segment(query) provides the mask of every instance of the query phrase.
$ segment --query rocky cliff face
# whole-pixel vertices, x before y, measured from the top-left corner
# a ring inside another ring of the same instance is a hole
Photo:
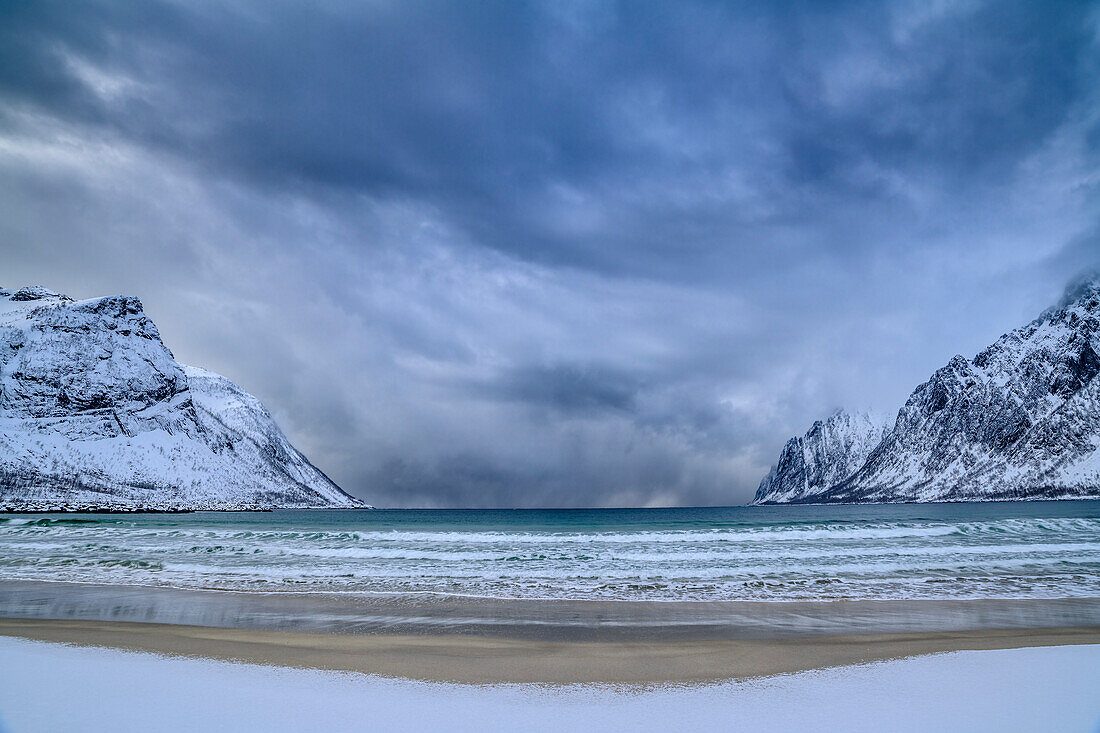
[[[0,289],[0,509],[66,508],[95,509],[219,509],[360,506],[292,447],[259,401],[222,376],[177,364],[136,298],[120,296],[78,301],[36,286],[15,291]]]
[[[1100,312],[1100,282],[1092,280],[1072,288],[1059,304],[1032,322],[1005,335],[970,360],[957,355],[912,392],[890,429],[855,469],[829,451],[821,454],[822,463],[807,470],[823,475],[843,475],[827,486],[807,483],[805,490],[794,490],[799,474],[784,468],[783,458],[759,489],[755,503],[940,501],[1100,497]]]
[[[793,501],[803,496],[818,494],[850,476],[864,463],[871,452],[879,443],[886,432],[885,421],[882,417],[866,412],[853,414],[840,410],[824,421],[816,421],[804,436],[790,439],[784,447],[777,464],[762,481],[757,493],[757,502],[764,497],[773,502]]]

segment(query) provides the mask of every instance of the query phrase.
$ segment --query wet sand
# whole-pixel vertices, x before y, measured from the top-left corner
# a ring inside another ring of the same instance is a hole
[[[468,683],[683,683],[749,678],[944,652],[1100,643],[1100,598],[790,602],[665,602],[512,600],[441,596],[381,596],[204,591],[154,587],[0,581],[0,635],[191,657],[244,661],[267,665],[369,673],[388,677]]]
[[[686,683],[749,678],[953,651],[1004,649],[1059,645],[1100,644],[1100,627],[986,630],[895,634],[871,634],[765,639],[736,639],[588,642],[493,638],[451,635],[363,635],[201,627],[151,623],[34,619],[0,619],[0,635],[86,646],[99,646],[167,655],[228,660],[288,667],[360,672],[389,677],[464,683],[631,684]]]
[[[948,600],[855,600],[776,602],[673,602],[501,599],[431,595],[398,595],[261,593],[3,580],[0,584],[0,617],[158,623],[162,624],[354,635],[473,636],[539,641],[610,642],[696,641],[968,631],[978,630],[1100,627],[1100,598]]]

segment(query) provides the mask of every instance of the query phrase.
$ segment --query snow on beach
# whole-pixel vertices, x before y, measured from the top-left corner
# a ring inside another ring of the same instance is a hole
[[[3,638],[0,642],[0,720],[10,733],[53,731],[384,730],[679,730],[740,729],[758,731],[810,730],[977,731],[1100,731],[1100,645],[961,652],[740,682],[637,690],[594,686],[545,687],[532,685],[469,686],[384,679],[365,675],[245,665]]]

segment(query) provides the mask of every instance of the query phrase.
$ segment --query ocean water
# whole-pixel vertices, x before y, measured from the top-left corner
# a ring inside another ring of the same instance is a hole
[[[665,601],[788,601],[860,599],[1100,598],[1100,501],[971,504],[575,510],[376,510],[160,515],[0,515],[0,580],[59,581],[200,589],[309,593],[427,595],[485,598]]]

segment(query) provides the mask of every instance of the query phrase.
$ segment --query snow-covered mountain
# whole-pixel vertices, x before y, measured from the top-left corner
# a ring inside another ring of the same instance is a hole
[[[77,301],[40,287],[29,287],[14,291],[0,289],[0,509],[246,509],[288,507],[351,507],[364,505],[344,492],[293,447],[258,400],[224,377],[177,363],[135,297],[116,296]]]
[[[790,439],[784,447],[777,464],[761,482],[757,497],[765,496],[772,502],[797,501],[799,497],[818,494],[850,476],[859,468],[882,439],[886,431],[886,422],[883,417],[869,412],[850,413],[839,410],[823,421],[817,420],[804,436]]]
[[[945,501],[1100,497],[1100,318],[1100,280],[1090,279],[1070,288],[1060,303],[1032,322],[1005,335],[970,360],[957,355],[914,390],[893,423],[861,461],[851,462],[860,451],[839,449],[840,441],[806,437],[788,442],[779,461],[761,484],[753,503]]]

